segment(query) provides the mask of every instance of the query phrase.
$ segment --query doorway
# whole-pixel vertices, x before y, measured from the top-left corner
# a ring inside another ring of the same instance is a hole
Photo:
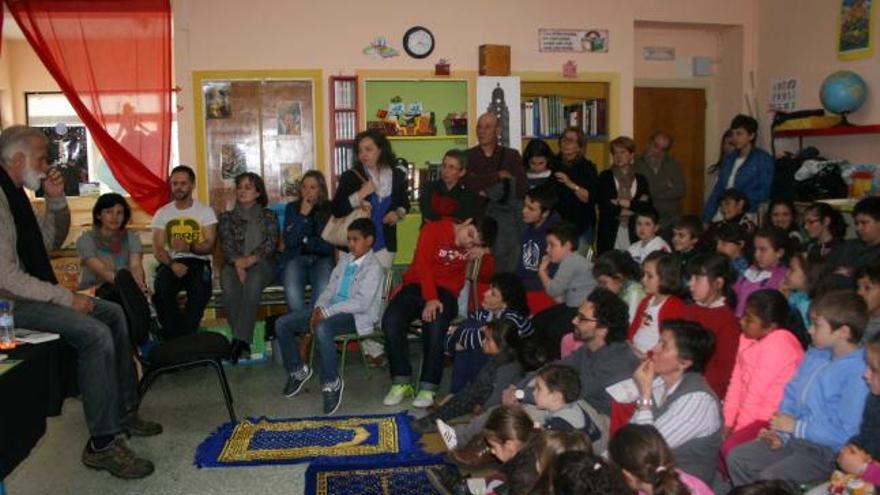
[[[705,167],[705,135],[706,101],[705,88],[636,87],[634,97],[634,138],[638,148],[637,152],[642,154],[651,135],[656,131],[664,131],[672,137],[673,145],[670,150],[671,155],[680,163],[685,182],[685,196],[682,202],[682,214],[701,214],[703,206]]]

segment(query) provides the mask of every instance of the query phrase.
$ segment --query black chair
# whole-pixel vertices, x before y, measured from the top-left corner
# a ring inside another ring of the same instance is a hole
[[[231,345],[225,337],[213,332],[204,332],[182,336],[169,341],[160,342],[152,348],[146,356],[141,354],[140,345],[149,340],[151,319],[149,304],[145,296],[135,281],[130,271],[123,269],[117,272],[115,283],[129,326],[129,331],[136,357],[143,367],[144,372],[139,384],[139,394],[142,399],[153,382],[159,375],[169,372],[185,370],[205,366],[213,368],[219,380],[229,416],[231,421],[236,421],[232,396],[222,363],[222,360],[230,355]]]

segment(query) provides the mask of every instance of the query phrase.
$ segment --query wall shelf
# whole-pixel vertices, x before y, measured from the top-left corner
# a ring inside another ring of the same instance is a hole
[[[389,141],[401,141],[432,140],[467,140],[469,136],[465,135],[427,135],[423,136],[388,136]]]
[[[816,129],[799,129],[779,130],[774,133],[774,137],[779,138],[802,137],[813,137],[830,136],[849,135],[872,134],[880,134],[880,125],[871,125],[855,126],[844,126]]]

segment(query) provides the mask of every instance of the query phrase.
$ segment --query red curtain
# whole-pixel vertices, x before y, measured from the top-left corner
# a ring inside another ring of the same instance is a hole
[[[169,0],[4,0],[27,39],[88,129],[118,182],[143,209],[152,214],[169,199],[166,181],[170,151],[172,109],[171,104],[171,9]]]

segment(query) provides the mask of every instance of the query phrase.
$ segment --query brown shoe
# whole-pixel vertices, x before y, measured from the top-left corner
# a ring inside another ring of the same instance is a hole
[[[447,455],[448,460],[459,466],[467,468],[481,468],[498,462],[491,452],[491,450],[482,435],[478,435],[471,440],[467,445],[449,452]]]
[[[377,356],[366,355],[367,365],[372,368],[381,368],[386,367],[388,363],[386,354],[384,353]]]
[[[122,422],[122,428],[128,435],[138,437],[147,437],[161,434],[163,431],[162,424],[142,419],[136,412],[132,414]]]
[[[117,438],[101,451],[90,451],[88,443],[84,450],[81,459],[84,465],[93,469],[106,470],[116,477],[124,479],[136,479],[143,478],[153,473],[155,467],[151,461],[137,457],[127,446],[121,438]]]

